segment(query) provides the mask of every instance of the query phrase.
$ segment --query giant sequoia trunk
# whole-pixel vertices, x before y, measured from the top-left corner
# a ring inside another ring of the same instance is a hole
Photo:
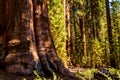
[[[2,52],[0,57],[2,66],[6,72],[16,74],[29,75],[33,73],[33,70],[36,70],[39,75],[42,76],[47,77],[51,77],[53,72],[60,76],[65,80],[79,80],[76,76],[67,69],[64,66],[60,59],[57,55],[55,49],[52,38],[51,37],[49,26],[49,21],[47,13],[47,0],[0,0],[0,36],[2,45],[0,49],[1,49]]]

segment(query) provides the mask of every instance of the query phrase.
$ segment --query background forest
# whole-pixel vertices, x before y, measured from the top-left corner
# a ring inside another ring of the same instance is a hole
[[[63,61],[66,66],[70,66],[71,65],[79,67],[94,68],[110,67],[119,68],[120,70],[120,0],[94,0],[48,0],[48,7],[49,13],[50,23],[52,34],[57,52],[59,56]]]
[[[57,52],[59,56],[67,67],[74,66],[80,68],[106,68],[108,69],[107,74],[111,73],[112,74],[119,75],[111,78],[109,77],[106,79],[97,77],[97,80],[116,80],[120,78],[120,71],[119,71],[114,68],[120,69],[120,0],[61,0],[48,0],[48,6],[50,22],[51,29],[52,35]],[[97,71],[94,69],[90,69],[92,70],[86,70],[82,72],[78,71],[77,75],[83,79],[81,80],[91,80],[93,77],[93,73]],[[94,78],[96,77],[94,73]],[[110,68],[113,67],[112,69]]]

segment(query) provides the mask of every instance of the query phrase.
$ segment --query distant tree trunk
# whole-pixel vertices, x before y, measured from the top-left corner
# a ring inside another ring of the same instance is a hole
[[[113,43],[112,29],[111,22],[110,13],[109,4],[109,0],[106,0],[106,11],[107,21],[108,33],[109,45],[110,49],[109,47],[110,51],[110,59],[111,67],[114,67],[115,69],[116,65],[114,53],[114,49],[113,46],[114,48]]]
[[[86,42],[85,33],[84,22],[84,18],[82,17],[83,18],[79,18],[80,28],[81,32],[82,44],[82,51],[84,56],[86,61],[87,61],[86,58],[87,59],[86,46]]]
[[[86,5],[86,9],[85,12],[86,10],[86,15],[84,19],[85,20],[86,32],[86,45],[88,56],[90,56],[89,60],[87,60],[87,63],[91,63],[89,64],[91,65],[88,64],[88,66],[92,67],[90,68],[94,67],[93,64],[93,50],[92,52],[93,48],[93,43],[94,37],[93,33],[94,35],[94,31],[93,27],[95,27],[91,25],[94,25],[90,23],[92,23],[91,17],[92,18],[91,16],[92,12],[91,14],[92,10],[91,11],[92,6],[91,8],[92,5],[90,0],[85,0],[86,2],[85,7]],[[91,62],[89,62],[89,61],[90,61]]]
[[[95,5],[94,5],[96,2],[96,0],[92,0],[90,1],[91,13],[91,24],[92,22],[91,26],[91,30],[93,38],[94,40],[96,36],[95,27],[96,27],[95,24],[95,15],[96,15],[94,11],[95,11],[94,7],[95,9]]]
[[[2,19],[3,17],[3,21],[0,21],[1,23],[5,23],[5,37],[1,37],[6,41],[2,43],[5,45],[4,49],[6,53],[4,53],[3,63],[6,71],[9,73],[20,74],[24,75],[28,75],[32,74],[33,70],[36,69],[37,73],[42,76],[49,77],[50,77],[54,74],[51,74],[54,72],[60,76],[65,80],[81,80],[78,78],[72,73],[67,69],[66,69],[58,56],[57,56],[52,38],[51,39],[51,35],[49,27],[49,21],[47,13],[47,0],[5,0],[6,1],[1,0],[2,3],[5,2],[5,12],[3,13],[0,14],[5,14],[4,16],[0,16]],[[5,17],[5,22],[4,20]]]
[[[72,32],[70,22],[70,5],[68,3],[66,6],[66,25],[67,37],[66,46],[67,54],[69,58],[69,62],[71,63],[71,59],[72,49]]]

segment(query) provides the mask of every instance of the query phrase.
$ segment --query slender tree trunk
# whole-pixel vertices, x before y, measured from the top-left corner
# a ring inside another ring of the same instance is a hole
[[[82,40],[82,51],[84,56],[86,61],[87,61],[86,58],[87,59],[86,46],[86,42],[85,33],[84,22],[84,18],[79,18],[80,27]]]
[[[67,54],[69,58],[69,64],[70,62],[69,66],[71,64],[71,60],[72,48],[72,32],[70,22],[70,7],[68,3],[66,6],[66,25],[67,37],[66,46]]]
[[[114,50],[113,46],[114,48],[113,43],[112,29],[111,22],[110,13],[109,4],[109,0],[106,0],[106,4],[105,2],[106,6],[106,11],[107,21],[108,33],[109,45],[110,49],[109,47],[110,51],[110,59],[111,67],[114,67],[115,69],[116,65],[115,59],[114,56],[115,58],[114,54]]]
[[[94,40],[96,36],[95,27],[95,11],[94,13],[95,9],[94,11],[95,4],[94,6],[95,2],[96,1],[92,0],[90,1],[91,13],[91,21],[92,25],[91,23],[92,27],[91,25],[91,30],[93,38]]]

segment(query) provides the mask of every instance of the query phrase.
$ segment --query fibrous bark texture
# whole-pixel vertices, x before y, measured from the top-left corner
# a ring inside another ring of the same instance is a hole
[[[1,25],[5,26],[5,30],[6,31],[0,32],[5,34],[0,36],[3,40],[2,41],[3,46],[2,47],[3,51],[3,55],[1,63],[4,64],[5,70],[9,73],[19,74],[24,75],[29,75],[33,73],[33,70],[37,70],[35,71],[41,76],[47,77],[51,77],[53,76],[53,72],[57,74],[57,75],[61,77],[65,80],[81,80],[78,78],[72,73],[67,69],[64,66],[60,59],[56,53],[55,49],[51,35],[49,27],[49,21],[47,13],[47,0],[5,0],[1,0],[0,4],[3,4],[4,2],[4,9],[1,5],[0,7],[2,7],[0,15],[1,19],[0,21]]]

